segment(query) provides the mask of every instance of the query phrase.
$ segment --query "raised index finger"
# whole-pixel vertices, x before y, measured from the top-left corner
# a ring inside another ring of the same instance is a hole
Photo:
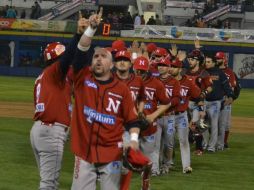
[[[79,19],[82,19],[83,17],[82,13],[83,12],[79,11]]]

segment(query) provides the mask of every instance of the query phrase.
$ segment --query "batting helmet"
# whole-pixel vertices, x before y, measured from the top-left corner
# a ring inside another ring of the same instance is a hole
[[[65,45],[64,45],[59,42],[54,42],[49,44],[48,44],[45,49],[44,52],[44,60],[46,61],[50,61],[55,59],[62,55],[65,51]]]
[[[125,167],[130,170],[136,172],[141,172],[145,170],[148,166],[150,168],[152,166],[152,162],[139,150],[135,150],[130,147],[128,147],[124,152],[123,159],[123,163],[124,167]]]
[[[204,55],[199,49],[195,49],[193,50],[188,54],[188,58],[192,58],[197,60],[201,63],[203,63],[204,59]]]

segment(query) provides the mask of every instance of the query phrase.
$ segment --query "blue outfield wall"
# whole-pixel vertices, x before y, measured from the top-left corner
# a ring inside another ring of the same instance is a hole
[[[40,51],[41,54],[44,48],[47,43],[52,42],[58,41],[63,43],[68,44],[73,34],[63,34],[35,32],[30,32],[0,31],[0,41],[8,42],[13,41],[15,42],[14,61],[13,67],[8,66],[4,65],[0,65],[0,75],[21,76],[38,76],[41,72],[43,68],[31,66],[21,66],[20,59],[20,55],[23,51],[27,52],[31,52],[32,56],[34,53],[37,57]],[[162,47],[169,49],[172,46],[169,44],[177,44],[178,49],[184,50],[188,52],[194,48],[194,44],[193,41],[182,40],[162,39],[151,39],[131,38],[109,37],[95,37],[93,41],[93,46],[102,46],[104,47],[111,46],[111,42],[117,39],[123,39],[129,47],[134,39],[140,42],[153,42]],[[221,42],[201,41],[202,49],[203,52],[210,51],[216,52],[219,51],[229,52],[229,67],[233,68],[233,64],[234,54],[254,54],[254,44],[240,43]],[[241,79],[242,87],[247,88],[254,88],[254,79]],[[40,44],[41,48],[37,45]]]

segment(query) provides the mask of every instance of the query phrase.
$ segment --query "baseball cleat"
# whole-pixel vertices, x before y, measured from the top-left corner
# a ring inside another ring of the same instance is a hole
[[[192,169],[193,170],[190,166],[185,168],[184,168],[183,172],[184,174],[188,174],[192,173]]]
[[[202,156],[204,152],[203,151],[198,149],[199,150],[195,150],[194,154],[198,156]]]
[[[152,177],[160,176],[160,171],[152,171],[151,174]]]

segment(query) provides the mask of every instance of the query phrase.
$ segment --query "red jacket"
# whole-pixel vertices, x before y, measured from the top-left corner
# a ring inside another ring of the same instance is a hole
[[[91,163],[107,163],[121,159],[122,153],[122,135],[124,131],[124,127],[129,123],[137,120],[137,115],[131,95],[127,86],[123,83],[113,77],[108,82],[101,82],[97,81],[89,70],[89,68],[84,68],[74,75],[74,83],[75,105],[72,121],[72,131],[71,135],[72,143],[72,150],[74,154]]]
[[[222,69],[222,70],[225,74],[227,77],[229,81],[230,86],[233,88],[236,86],[236,79],[233,71],[231,70],[233,69],[231,69],[227,67],[227,68]]]

